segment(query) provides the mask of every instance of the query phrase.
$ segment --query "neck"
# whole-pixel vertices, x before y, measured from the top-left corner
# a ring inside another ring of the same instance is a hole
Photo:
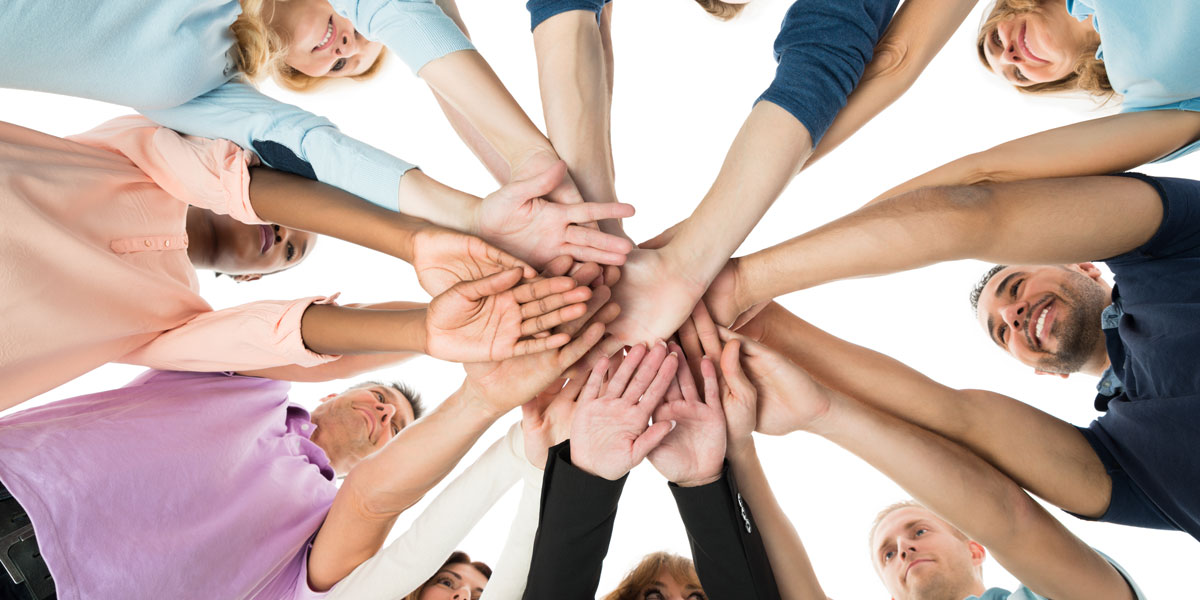
[[[186,225],[186,231],[188,238],[188,257],[195,269],[211,269],[215,263],[216,239],[216,233],[211,218],[211,212],[194,207],[189,207],[187,212]]]

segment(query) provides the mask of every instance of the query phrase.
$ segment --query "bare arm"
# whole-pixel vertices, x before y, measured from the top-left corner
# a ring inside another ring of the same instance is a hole
[[[828,412],[813,423],[811,430],[858,455],[911,493],[915,499],[990,550],[1001,565],[1037,594],[1062,600],[1132,600],[1132,590],[1112,565],[1070,532],[1023,491],[1017,484],[970,451],[933,433],[871,409],[835,392],[831,392]]]
[[[1122,177],[1088,177],[1040,180],[971,187],[926,188],[871,205],[786,242],[738,259],[735,270],[740,310],[785,293],[841,279],[894,273],[945,261],[970,258],[1009,264],[1053,264],[1081,262],[1122,254],[1146,242],[1159,227],[1162,217],[1162,202],[1153,187],[1141,181]]]
[[[873,203],[927,186],[955,185],[1003,182],[1042,178],[1102,175],[1132,169],[1160,158],[1200,138],[1200,113],[1175,110],[1124,113],[1086,121],[1030,135],[953,161],[888,190],[872,201]]]
[[[958,28],[979,0],[906,0],[898,9],[884,35],[876,46],[872,60],[866,67],[862,79],[814,151],[806,166],[823,157],[849,138],[863,126],[906,92]]]
[[[1111,481],[1094,451],[1074,426],[1007,396],[980,390],[958,390],[944,386],[900,362],[882,354],[835,337],[793,315],[774,302],[742,329],[804,370],[823,385],[881,411],[966,446],[1029,491],[1068,511],[1096,517],[1105,512],[1111,493]],[[759,430],[776,435],[799,428],[798,407],[787,397],[759,392]],[[753,356],[754,346],[749,344],[744,352]]]

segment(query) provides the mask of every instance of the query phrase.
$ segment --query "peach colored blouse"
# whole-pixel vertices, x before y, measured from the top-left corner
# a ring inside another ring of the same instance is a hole
[[[187,256],[186,216],[188,204],[227,215],[246,223],[263,223],[250,207],[248,163],[253,157],[232,143],[182,136],[140,117],[122,117],[76,137],[63,139],[0,122],[0,383],[0,409],[11,407],[110,361],[143,365],[160,369],[198,371],[238,371],[294,364],[311,367],[337,358],[307,351],[300,336],[300,317],[310,304],[328,300],[260,301],[215,312],[198,294],[197,276]]]

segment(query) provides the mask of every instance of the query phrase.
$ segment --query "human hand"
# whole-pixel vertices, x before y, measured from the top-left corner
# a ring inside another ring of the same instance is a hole
[[[538,274],[531,266],[475,236],[432,225],[419,229],[413,236],[412,262],[419,282],[423,289],[432,296],[437,296],[457,283],[475,280],[515,267],[522,268],[524,278],[534,278]]]
[[[703,400],[688,368],[677,368],[676,378],[681,394],[678,399],[668,398],[654,410],[654,423],[673,422],[676,426],[649,455],[649,460],[664,477],[682,487],[693,487],[711,483],[720,477],[726,450],[726,427],[715,367],[707,357],[702,357],[699,362],[704,384]],[[669,349],[678,355],[682,353],[681,348],[672,342]]]
[[[828,388],[814,381],[811,376],[780,353],[763,344],[756,342],[722,327],[718,329],[719,337],[727,344],[734,341],[740,342],[742,359],[739,364],[745,376],[757,392],[757,402],[755,431],[771,435],[782,435],[799,430],[812,428],[828,413],[831,401]]]
[[[544,470],[550,448],[569,438],[577,398],[582,390],[585,382],[584,378],[564,379],[559,378],[531,400],[522,405],[522,425],[526,460],[535,467]]]
[[[451,287],[430,302],[425,323],[426,353],[437,358],[462,362],[495,361],[556,348],[568,343],[570,335],[561,333],[540,337],[533,337],[565,322],[577,319],[585,313],[587,307],[582,303],[591,297],[593,291],[568,277],[555,277],[518,285],[523,270],[514,268],[474,281],[462,282]]]
[[[673,225],[657,235],[638,244],[638,247],[644,249],[658,249],[664,247],[673,240],[676,234],[683,224],[684,220]]]
[[[648,426],[649,417],[661,400],[671,382],[678,364],[678,356],[668,356],[666,346],[660,342],[650,351],[643,345],[634,346],[607,384],[602,383],[608,368],[608,358],[601,359],[592,370],[579,396],[571,429],[571,461],[581,470],[609,480],[619,479],[645,458],[671,430],[672,423],[664,421]]]
[[[740,365],[740,340],[734,339],[725,344],[721,340],[717,326],[710,315],[704,302],[699,302],[677,335],[694,373],[701,373],[700,356],[721,367],[717,373],[721,394],[721,403],[726,419],[726,452],[731,458],[752,445],[751,434],[757,425],[757,391],[747,378]]]
[[[564,204],[548,201],[542,197],[555,189],[566,172],[566,164],[559,161],[547,170],[528,179],[512,181],[484,199],[478,207],[475,221],[481,237],[540,268],[559,255],[568,255],[580,261],[592,261],[603,264],[621,265],[632,248],[632,242],[585,225],[601,220],[628,217],[635,212],[631,205],[616,203],[586,203]]]
[[[741,280],[739,268],[739,258],[731,258],[718,273],[705,293],[703,299],[716,323],[736,330],[755,316],[770,300],[756,303],[746,298],[745,287]]]
[[[613,288],[614,301],[621,306],[622,314],[609,330],[622,344],[629,345],[668,337],[679,328],[704,292],[707,282],[693,280],[688,277],[687,265],[677,265],[671,256],[660,250],[633,249],[622,269],[621,281]]]
[[[542,148],[533,151],[521,158],[511,167],[509,181],[518,181],[532,178],[547,171],[561,161],[560,157],[552,149]],[[562,204],[577,204],[585,201],[578,187],[568,171],[557,186],[543,196],[548,200]]]

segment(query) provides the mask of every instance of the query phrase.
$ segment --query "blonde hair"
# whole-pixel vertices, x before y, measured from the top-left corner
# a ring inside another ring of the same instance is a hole
[[[744,8],[746,4],[729,3],[718,0],[696,0],[697,3],[706,11],[716,18],[727,21],[737,16]]]
[[[868,548],[873,557],[875,551],[874,544],[874,536],[883,520],[895,511],[907,508],[917,508],[933,514],[928,508],[914,500],[911,499],[891,504],[880,511],[874,519],[870,528],[868,536]],[[954,536],[966,542],[971,540],[966,534],[952,524],[939,517],[938,519],[946,524]]]
[[[250,82],[256,82],[267,76],[271,76],[280,85],[291,90],[303,92],[315,90],[329,81],[330,77],[313,77],[300,72],[285,63],[288,46],[286,41],[276,32],[272,30],[262,12],[265,0],[240,0],[242,12],[230,28],[236,39],[236,60],[239,71]],[[380,72],[386,52],[381,51],[374,63],[364,72],[349,78],[360,81],[371,78]],[[275,0],[275,2],[284,2],[287,0]]]
[[[1077,59],[1072,72],[1066,76],[1055,81],[1038,83],[1027,86],[1014,86],[1020,92],[1030,94],[1082,91],[1099,98],[1106,100],[1114,96],[1114,91],[1109,81],[1104,62],[1095,56],[1100,43],[1097,35],[1094,42],[1084,49]],[[991,70],[984,49],[999,23],[1015,16],[1032,12],[1038,9],[1047,0],[997,0],[991,12],[981,24],[976,41],[978,57],[985,67]]]
[[[640,594],[644,588],[654,582],[659,571],[665,568],[670,575],[679,583],[684,586],[692,585],[697,587],[701,587],[694,565],[690,559],[666,552],[655,552],[644,557],[634,568],[630,570],[614,590],[604,597],[603,600],[641,600]]]
[[[491,568],[485,563],[478,561],[472,562],[469,556],[465,552],[455,551],[450,556],[445,562],[439,570],[440,571],[451,565],[460,564],[471,566],[484,575],[485,578],[490,580],[492,572]],[[418,600],[422,592],[427,588],[432,586],[437,573],[415,590],[404,597],[403,600]]]

